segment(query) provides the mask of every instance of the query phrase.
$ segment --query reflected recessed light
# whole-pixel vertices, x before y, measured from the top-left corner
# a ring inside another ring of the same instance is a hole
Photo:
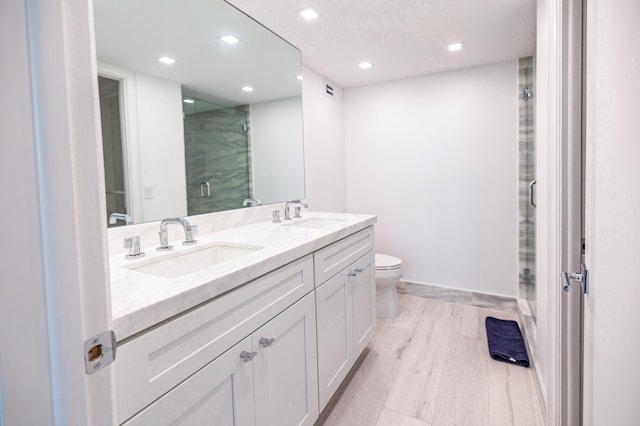
[[[193,104],[195,102],[194,99],[190,99],[187,98],[183,99],[183,102],[189,104]]]
[[[302,81],[303,80],[303,76],[302,75],[298,75],[297,78],[298,80]]]
[[[463,47],[463,43],[459,43],[453,43],[448,45],[448,50],[451,52],[458,51],[462,49]]]
[[[251,87],[249,86],[245,86],[240,89],[246,92],[251,92],[255,90]]]
[[[318,11],[312,7],[308,7],[298,11],[299,14],[305,19],[309,21],[318,18],[320,15]]]
[[[228,44],[232,45],[237,43],[240,41],[239,39],[232,35],[226,35],[221,37],[220,38],[220,39]]]
[[[364,70],[372,68],[373,64],[367,61],[366,61],[358,64],[359,67]]]
[[[163,63],[166,64],[170,65],[175,63],[176,61],[177,60],[167,57],[161,57],[156,59],[158,60],[158,61]]]

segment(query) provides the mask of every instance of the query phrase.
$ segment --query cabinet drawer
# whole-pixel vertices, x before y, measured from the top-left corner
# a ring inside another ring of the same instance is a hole
[[[336,242],[314,253],[316,288],[371,250],[374,248],[374,238],[373,227],[370,227]]]
[[[246,284],[195,309],[126,342],[118,347],[118,356],[114,365],[114,377],[117,420],[120,424],[211,361],[313,289],[313,261],[310,255]]]

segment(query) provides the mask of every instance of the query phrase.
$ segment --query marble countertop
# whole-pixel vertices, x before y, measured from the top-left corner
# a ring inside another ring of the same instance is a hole
[[[305,212],[301,221],[313,218],[338,220],[328,225],[317,229],[283,224],[274,224],[269,221],[261,222],[197,236],[198,243],[190,246],[175,244],[172,252],[157,252],[154,246],[142,246],[146,256],[139,260],[124,259],[124,252],[110,257],[110,272],[112,323],[118,342],[122,340],[276,269],[375,223],[377,216],[340,213]],[[153,262],[165,257],[183,254],[217,242],[258,247],[262,248],[228,261],[175,278],[165,278],[129,269],[132,265]]]

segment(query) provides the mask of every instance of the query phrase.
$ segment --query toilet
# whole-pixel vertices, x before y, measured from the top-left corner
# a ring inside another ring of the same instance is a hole
[[[399,302],[396,284],[402,275],[403,271],[401,260],[395,257],[383,254],[376,253],[375,257],[377,312],[378,316],[384,318],[394,318],[398,316],[399,310]]]

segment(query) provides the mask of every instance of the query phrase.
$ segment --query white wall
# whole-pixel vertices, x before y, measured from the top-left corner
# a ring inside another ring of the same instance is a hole
[[[179,84],[160,79],[141,73],[136,73],[138,112],[138,134],[142,185],[152,185],[153,198],[149,199],[142,195],[143,222],[160,220],[169,216],[187,216],[187,210],[183,119],[181,89]]]
[[[306,196],[310,209],[318,211],[346,212],[346,175],[345,156],[343,90],[334,84],[335,95],[332,99],[325,95],[325,79],[313,70],[303,66],[304,151],[305,155],[305,180]]]
[[[517,220],[518,120],[517,61],[504,63],[347,90],[345,97],[345,120],[348,211],[377,214],[376,239],[377,251],[397,256],[404,261],[404,280],[517,297],[518,224]]]
[[[286,194],[292,199],[301,199],[305,197],[304,184],[304,153],[300,138],[303,133],[302,108],[300,96],[292,98],[250,105],[251,141],[251,158],[253,189],[253,197],[258,199],[265,204],[273,203],[282,201],[282,194]]]

